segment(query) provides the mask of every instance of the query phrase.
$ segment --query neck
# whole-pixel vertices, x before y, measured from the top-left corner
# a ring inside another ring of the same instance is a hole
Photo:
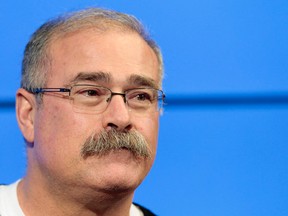
[[[96,188],[83,188],[75,186],[63,185],[60,186],[55,184],[47,184],[35,179],[30,179],[26,177],[19,183],[17,191],[19,203],[25,215],[29,216],[46,215],[59,215],[72,216],[76,215],[87,216],[114,216],[118,215],[129,216],[129,214],[134,192],[132,191],[119,191],[116,189],[110,189],[100,190]]]

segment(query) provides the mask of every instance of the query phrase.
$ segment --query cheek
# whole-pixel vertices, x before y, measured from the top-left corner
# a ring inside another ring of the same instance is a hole
[[[97,119],[97,116],[93,115],[82,114],[74,112],[73,109],[69,103],[61,103],[63,104],[47,107],[45,113],[39,118],[39,133],[42,137],[42,143],[48,143],[56,149],[61,150],[73,155],[79,154],[81,148],[85,141],[92,133],[97,132],[101,130],[101,126],[100,115]]]
[[[157,145],[158,139],[159,120],[159,116],[157,115],[147,118],[143,118],[135,119],[135,124],[136,130],[140,132],[146,139],[147,140],[150,147],[153,152],[156,152]]]
[[[67,117],[67,112],[63,112],[61,108],[58,106],[46,106],[44,109],[39,112],[39,116],[36,117],[37,122],[35,122],[36,124],[35,130],[38,130],[37,134],[46,139],[51,141],[59,139],[62,135],[66,134],[67,137],[71,126],[75,123],[72,119]]]
[[[79,118],[70,110],[68,106],[62,105],[53,105],[52,101],[48,107],[48,105],[40,109],[37,115],[35,125],[35,138],[34,147],[35,151],[39,153],[39,155],[45,155],[47,160],[55,160],[55,162],[64,158],[68,159],[77,157],[79,153],[79,149],[83,142],[85,135],[84,131],[80,125],[85,125],[83,121]]]

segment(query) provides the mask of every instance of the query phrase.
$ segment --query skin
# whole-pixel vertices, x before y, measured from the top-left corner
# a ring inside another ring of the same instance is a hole
[[[18,189],[18,198],[22,209],[27,216],[42,215],[128,215],[132,200],[134,191],[148,173],[153,163],[156,152],[159,121],[159,112],[143,116],[138,116],[128,110],[121,96],[114,96],[106,110],[100,114],[88,114],[75,112],[69,100],[62,97],[63,93],[51,95],[47,94],[43,95],[43,104],[39,107],[36,102],[35,96],[23,89],[19,89],[16,98],[16,109],[18,122],[27,144],[28,167],[26,175],[20,183]],[[122,92],[130,88],[143,87],[143,83],[131,82],[131,76],[140,76],[150,81],[156,86],[160,86],[160,81],[158,69],[159,65],[155,54],[140,36],[132,32],[123,32],[115,30],[100,33],[92,29],[87,29],[70,34],[53,42],[49,49],[52,62],[48,77],[47,87],[64,87],[69,86],[71,82],[95,84],[105,86],[116,92]],[[93,133],[113,128],[121,131],[136,130],[142,134],[146,139],[152,154],[151,159],[135,158],[127,149],[111,153],[103,157],[92,156],[85,159],[81,157],[80,152],[85,139]],[[79,74],[97,74],[100,70],[110,79],[94,79],[87,81],[74,81]]]

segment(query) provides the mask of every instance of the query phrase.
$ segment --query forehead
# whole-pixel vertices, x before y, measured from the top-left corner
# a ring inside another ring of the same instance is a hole
[[[117,30],[110,30],[106,32],[100,32],[94,29],[88,29],[68,34],[51,42],[49,49],[49,54],[51,61],[51,69],[48,76],[47,85],[66,85],[81,74],[105,73],[109,75],[109,82],[113,84],[124,82],[126,82],[136,75],[147,78],[147,80],[152,80],[160,87],[159,64],[156,55],[152,49],[137,33],[131,32],[125,32]]]

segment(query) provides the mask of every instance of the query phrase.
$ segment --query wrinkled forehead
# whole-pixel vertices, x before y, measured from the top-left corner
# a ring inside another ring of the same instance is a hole
[[[51,61],[51,70],[49,79],[60,79],[61,75],[65,75],[66,81],[65,86],[79,81],[100,82],[111,82],[115,80],[115,75],[120,76],[128,82],[140,84],[140,81],[154,88],[160,88],[161,84],[161,77],[159,71],[159,62],[153,49],[144,41],[142,37],[135,32],[125,32],[116,30],[103,32],[96,29],[86,29],[81,31],[71,32],[56,38],[50,43],[49,54]]]

